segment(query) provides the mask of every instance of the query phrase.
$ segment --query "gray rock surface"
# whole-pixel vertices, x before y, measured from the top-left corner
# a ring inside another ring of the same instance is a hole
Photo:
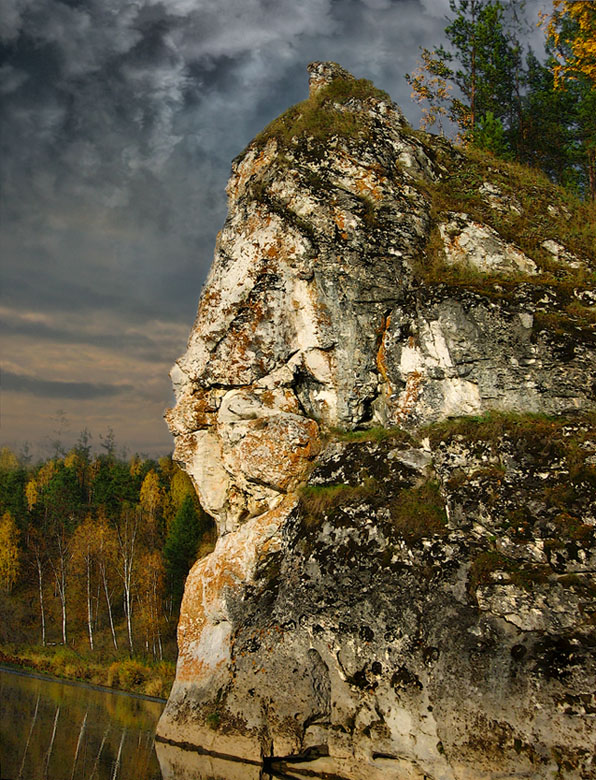
[[[353,778],[430,778],[434,780],[595,777],[596,455],[596,358],[590,258],[547,231],[541,241],[522,237],[527,198],[520,186],[508,194],[505,175],[484,171],[465,212],[448,187],[473,162],[441,140],[412,132],[389,97],[332,63],[312,63],[310,98],[270,125],[234,163],[228,188],[229,208],[186,353],[171,370],[178,403],[166,416],[176,441],[175,457],[183,463],[221,534],[214,552],[196,563],[187,580],[179,627],[177,679],[159,727],[159,739],[277,766],[293,778],[313,773]],[[549,220],[570,218],[554,195]],[[475,416],[466,422],[441,423],[459,416]]]

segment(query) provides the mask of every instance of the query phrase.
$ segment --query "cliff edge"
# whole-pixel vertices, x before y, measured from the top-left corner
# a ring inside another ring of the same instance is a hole
[[[191,475],[204,507],[219,525],[215,552],[196,563],[188,576],[178,631],[179,653],[176,681],[158,728],[158,739],[282,768],[290,778],[313,774],[362,779],[596,778],[596,661],[596,265],[592,208],[576,204],[534,172],[472,152],[464,154],[444,140],[411,130],[389,96],[332,63],[310,64],[310,97],[271,123],[234,162],[228,187],[229,209],[185,354],[171,370],[177,404],[166,416],[176,442],[175,456]]]

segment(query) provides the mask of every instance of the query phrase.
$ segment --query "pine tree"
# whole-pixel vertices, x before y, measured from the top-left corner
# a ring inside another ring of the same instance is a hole
[[[464,140],[476,142],[478,126],[488,121],[494,129],[496,120],[508,133],[503,135],[503,144],[510,145],[508,138],[516,126],[516,94],[519,89],[519,46],[505,30],[505,8],[499,0],[450,0],[450,9],[454,15],[445,29],[445,33],[453,49],[438,47],[432,50],[422,49],[422,62],[417,70],[406,78],[412,87],[414,98],[429,105],[423,109],[423,125],[428,126],[446,116],[457,125]],[[487,136],[485,128],[480,137]]]
[[[505,130],[501,121],[493,115],[493,111],[487,111],[477,123],[474,138],[474,142],[475,146],[486,150],[497,156],[505,159],[512,156],[507,139]]]
[[[183,501],[171,525],[165,544],[163,553],[169,588],[175,603],[179,603],[183,596],[185,579],[196,558],[199,541],[204,531],[204,523],[202,523],[191,496],[187,495]]]
[[[531,50],[526,57],[526,93],[522,100],[523,130],[517,152],[517,157],[521,162],[541,168],[554,181],[563,185],[573,185],[574,176],[572,163],[574,143],[572,127],[570,121],[576,111],[575,98],[570,92],[556,89],[552,64],[542,64]]]

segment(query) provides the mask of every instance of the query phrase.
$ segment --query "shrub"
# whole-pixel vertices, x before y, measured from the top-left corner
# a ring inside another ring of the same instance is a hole
[[[140,663],[131,659],[120,662],[118,673],[118,679],[121,688],[128,690],[132,690],[141,686],[147,680],[147,669]]]
[[[417,487],[402,490],[390,505],[391,518],[394,528],[408,541],[414,541],[428,537],[447,533],[447,519],[444,502],[437,482],[429,481]]]
[[[214,730],[218,728],[221,720],[221,717],[218,711],[213,711],[206,716],[206,722],[209,727]]]
[[[350,101],[365,101],[371,98],[391,103],[390,97],[383,91],[378,89],[367,79],[353,79],[337,78],[304,101],[292,107],[279,117],[272,121],[255,139],[253,143],[261,146],[274,137],[281,146],[289,146],[293,139],[309,137],[320,143],[334,136],[356,139],[366,134],[366,125],[354,103],[347,108],[343,108]]]
[[[159,697],[163,695],[164,682],[160,677],[156,677],[149,680],[145,683],[143,691],[145,695]]]
[[[109,667],[107,673],[107,686],[117,689],[120,687],[119,674],[119,662],[115,661]]]

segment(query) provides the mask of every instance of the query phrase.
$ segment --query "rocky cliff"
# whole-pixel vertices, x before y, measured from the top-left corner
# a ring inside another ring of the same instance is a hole
[[[166,415],[176,442],[175,457],[184,465],[221,534],[214,552],[196,564],[188,576],[180,621],[177,678],[158,730],[159,739],[281,768],[291,778],[317,773],[356,779],[596,778],[596,583],[596,284],[593,209],[573,203],[536,173],[472,152],[465,154],[441,139],[413,131],[387,95],[332,63],[312,63],[309,98],[271,123],[234,162],[228,189],[229,209],[186,352],[171,372],[178,402]]]

